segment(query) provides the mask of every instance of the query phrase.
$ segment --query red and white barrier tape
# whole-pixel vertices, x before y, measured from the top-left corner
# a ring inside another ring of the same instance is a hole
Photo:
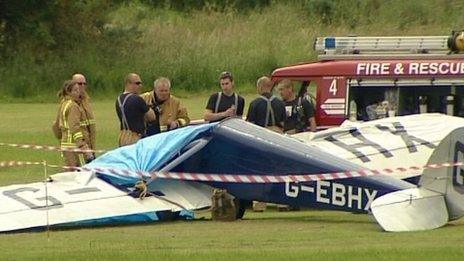
[[[92,171],[109,174],[127,176],[133,175],[142,178],[150,177],[154,179],[159,178],[192,181],[222,182],[241,183],[272,183],[295,182],[308,182],[322,180],[330,180],[363,177],[378,175],[382,174],[387,175],[395,173],[404,173],[426,169],[435,169],[448,167],[463,166],[463,162],[432,164],[422,166],[401,167],[395,168],[388,168],[376,170],[364,169],[364,170],[314,174],[298,174],[276,175],[245,175],[223,174],[190,173],[168,172],[152,172],[136,171],[124,169],[104,168],[75,167],[51,165],[46,166],[71,170]],[[42,165],[45,163],[39,162],[31,162],[11,161],[9,162],[0,162],[0,167],[9,167],[31,165]]]
[[[103,153],[107,151],[108,150],[89,150],[91,149],[84,150],[77,148],[63,148],[56,146],[39,145],[27,144],[22,144],[6,143],[0,142],[0,146],[4,146],[17,148],[28,149],[36,150],[57,151],[75,152],[82,153]]]
[[[329,173],[311,174],[300,174],[278,175],[245,175],[223,174],[184,173],[164,172],[154,172],[150,173],[152,178],[161,178],[195,181],[223,182],[240,183],[273,183],[296,182],[306,182],[326,180],[346,179],[347,178],[363,177],[384,174],[386,175],[399,172],[403,173],[411,171],[416,171],[421,169],[453,167],[456,166],[463,166],[462,162],[453,163],[432,164],[419,167],[415,166],[406,168],[384,169],[378,170],[372,170],[366,169],[355,171],[349,171]]]
[[[41,165],[45,164],[42,162],[38,162],[22,161],[3,161],[1,162],[0,163],[0,168],[3,167],[18,167],[32,165]]]

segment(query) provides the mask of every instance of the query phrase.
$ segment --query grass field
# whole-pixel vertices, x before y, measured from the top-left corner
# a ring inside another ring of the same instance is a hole
[[[199,220],[170,222],[140,225],[54,230],[49,233],[37,232],[0,235],[0,260],[40,259],[68,259],[79,260],[100,259],[123,260],[147,259],[158,260],[177,259],[200,260],[298,260],[305,259],[328,260],[338,259],[347,260],[363,259],[382,260],[461,260],[464,253],[464,220],[453,222],[443,228],[425,232],[403,233],[384,233],[371,216],[330,211],[305,210],[294,212],[279,212],[272,209],[262,213],[247,212],[244,220],[233,222],[212,222],[208,212],[198,212]],[[51,122],[55,115],[57,104],[0,104],[0,142],[11,142],[57,145],[50,131]],[[118,127],[114,112],[113,100],[93,103],[98,125],[98,148],[114,148],[117,141]],[[46,161],[53,164],[60,164],[61,160],[58,153],[37,151],[0,147],[0,161],[13,160]],[[19,168],[0,168],[0,185],[43,180],[43,168],[38,166]],[[193,118],[200,118],[206,101],[206,96],[200,95],[185,101]],[[57,171],[49,168],[50,174]],[[252,96],[247,96],[248,102]]]

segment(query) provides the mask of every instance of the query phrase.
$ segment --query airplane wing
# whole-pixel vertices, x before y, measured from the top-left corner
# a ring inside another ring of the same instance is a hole
[[[368,169],[392,169],[426,165],[432,154],[442,140],[455,129],[464,126],[463,118],[434,113],[394,117],[359,123],[346,121],[342,126],[315,133],[300,133],[292,136],[310,145],[364,167]],[[411,181],[416,184],[423,169],[401,173],[397,172],[390,174],[394,177]]]
[[[174,158],[181,154],[191,142],[208,134],[216,124],[209,124],[182,129],[142,140],[136,144],[116,149],[105,154],[84,167],[90,169],[95,167],[116,170],[124,170],[124,175],[115,174],[110,171],[105,174],[99,174],[94,171],[68,172],[52,175],[48,181],[28,184],[20,184],[0,187],[0,204],[3,208],[0,212],[0,232],[12,231],[37,228],[42,229],[47,226],[69,226],[114,224],[166,220],[177,218],[189,219],[194,217],[192,210],[209,207],[211,203],[211,187],[203,184],[192,182],[187,183],[179,180],[158,180],[150,185],[150,190],[147,196],[139,199],[139,193],[134,193],[134,184],[142,179],[135,171],[146,172],[161,168]]]
[[[206,142],[197,150],[188,155],[175,159],[170,163],[169,170],[176,172],[209,173],[251,175],[272,175],[279,176],[304,174],[317,176],[317,174],[363,170],[361,166],[326,152],[314,146],[310,146],[289,136],[282,135],[238,119],[230,119],[220,123],[211,131],[211,135],[205,138]],[[367,212],[374,198],[389,192],[415,187],[411,184],[387,175],[375,175],[377,176],[327,180],[311,181],[307,182],[301,181],[274,183],[239,183],[226,180],[222,182],[203,182],[214,187],[223,188],[233,195],[244,200],[253,200],[291,205],[359,212]]]
[[[70,225],[82,225],[91,223],[95,224],[109,222],[138,222],[158,219],[153,209],[160,211],[167,211],[177,207],[168,202],[152,197],[147,200],[142,200],[130,196],[122,191],[99,179],[91,172],[68,172],[57,174],[52,176],[50,181],[29,184],[13,185],[0,188],[2,207],[0,214],[0,232],[29,228],[39,228],[48,225],[52,226],[57,224]]]

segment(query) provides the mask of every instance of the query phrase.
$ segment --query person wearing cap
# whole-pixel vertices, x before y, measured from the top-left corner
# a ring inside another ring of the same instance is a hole
[[[139,95],[141,91],[142,82],[140,76],[134,73],[130,73],[125,78],[125,89],[123,93],[118,96],[115,105],[120,124],[119,147],[132,144],[136,142],[144,136],[146,131],[145,120],[148,122],[153,122],[156,116],[153,110],[149,108],[143,99]]]
[[[214,122],[219,121],[228,117],[238,116],[242,117],[243,113],[245,101],[243,97],[234,92],[234,84],[233,75],[229,72],[222,72],[219,77],[219,81],[222,91],[213,94],[209,97],[204,114],[204,121]]]
[[[291,80],[285,79],[278,84],[278,89],[283,100],[285,104],[285,109],[287,118],[284,123],[284,132],[290,134],[302,132],[309,130],[314,132],[316,129],[316,122],[314,116],[314,110],[312,106],[309,101],[302,97],[296,97],[293,84]]]
[[[283,133],[283,129],[286,118],[285,106],[284,102],[272,94],[273,83],[269,77],[263,76],[257,80],[257,90],[260,96],[251,102],[249,108],[247,115],[247,121],[251,122],[262,127],[264,127],[279,133]]]
[[[149,107],[152,108],[155,113],[156,117],[155,121],[151,123],[147,123],[147,131],[146,136],[150,136],[162,132],[171,130],[188,125],[190,121],[187,110],[182,104],[179,99],[171,94],[171,83],[169,79],[165,77],[161,77],[154,81],[154,88],[152,91],[144,93],[141,96]]]

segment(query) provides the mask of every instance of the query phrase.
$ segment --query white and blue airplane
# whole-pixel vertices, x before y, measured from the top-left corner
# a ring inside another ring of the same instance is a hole
[[[241,200],[248,201],[254,200],[295,206],[372,213],[382,228],[387,231],[411,231],[437,228],[464,215],[464,187],[462,167],[455,162],[463,162],[464,144],[464,119],[438,114],[421,114],[346,125],[313,134],[281,135],[238,119],[233,118],[217,123],[187,127],[146,138],[133,145],[116,149],[101,156],[84,167],[93,171],[66,172],[53,175],[47,182],[6,186],[0,188],[0,231],[12,231],[53,226],[73,226],[153,221],[178,217],[193,218],[193,210],[211,206],[211,188],[222,188]],[[158,178],[154,179],[148,173],[152,171],[202,174],[269,175],[281,176],[359,171],[367,169],[382,170],[386,168],[399,171],[369,176],[298,182],[253,183],[249,181],[238,182],[225,179],[221,181],[193,181]],[[148,181],[148,196],[143,199],[134,194],[134,185],[143,178]],[[422,168],[423,165],[445,164],[446,168]]]

